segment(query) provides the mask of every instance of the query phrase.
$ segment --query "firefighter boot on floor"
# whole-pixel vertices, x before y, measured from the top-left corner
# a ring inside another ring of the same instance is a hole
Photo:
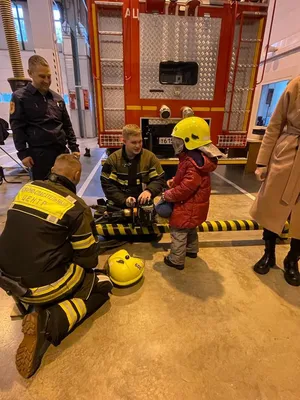
[[[298,256],[297,254],[293,254],[290,251],[284,261],[284,276],[287,283],[293,286],[300,286],[300,276],[298,266]]]
[[[21,376],[27,379],[31,377],[38,369],[41,363],[42,358],[50,344],[46,337],[46,329],[49,316],[49,311],[42,311],[40,312],[34,312],[26,315],[23,320],[22,326],[22,330],[24,337],[16,353],[16,367]]]
[[[262,258],[256,263],[254,267],[254,271],[259,274],[263,275],[268,273],[270,269],[276,265],[275,248],[276,244],[276,240],[268,240],[266,241],[265,242],[265,252]]]

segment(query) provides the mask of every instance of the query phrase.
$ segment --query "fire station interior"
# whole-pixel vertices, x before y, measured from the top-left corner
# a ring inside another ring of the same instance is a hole
[[[18,0],[5,2],[12,7],[15,27],[25,78],[28,58],[36,52],[49,61],[53,76],[52,89],[63,96],[77,136],[81,154],[82,176],[76,192],[91,206],[104,196],[100,181],[101,168],[108,152],[120,146],[120,128],[126,123],[140,123],[145,147],[150,149],[159,157],[168,179],[175,174],[177,166],[170,139],[174,125],[180,120],[182,107],[187,107],[210,123],[214,143],[227,155],[211,175],[212,189],[208,219],[212,231],[198,233],[200,249],[197,259],[186,259],[184,270],[178,271],[165,265],[163,260],[170,249],[170,233],[164,233],[159,241],[149,243],[140,237],[132,238],[123,246],[130,254],[145,260],[145,274],[137,284],[126,288],[114,287],[109,301],[81,325],[58,346],[49,348],[37,373],[27,381],[18,375],[15,365],[15,352],[22,338],[21,319],[12,297],[0,289],[0,367],[0,398],[4,400],[60,399],[147,400],[298,400],[300,396],[300,346],[298,338],[300,326],[300,288],[288,285],[283,276],[283,261],[289,249],[289,241],[285,232],[276,249],[277,267],[265,275],[254,274],[253,266],[261,258],[264,248],[261,229],[246,230],[251,219],[249,211],[261,186],[254,175],[256,159],[264,133],[279,99],[289,81],[300,74],[300,4],[298,0],[254,0],[250,1],[205,0],[186,2],[152,0],[127,2],[85,1]],[[11,134],[0,147],[0,233],[4,230],[8,208],[21,187],[31,178],[18,159]],[[204,7],[202,28],[194,31],[200,43],[190,44],[193,37],[181,30],[186,49],[176,45],[176,22],[174,26],[174,49],[187,55],[185,59],[172,58],[163,36],[169,35],[167,19],[196,18]],[[3,20],[0,29],[0,117],[8,122],[11,88],[7,79],[14,77],[4,27]],[[232,7],[237,28],[233,32],[236,49],[241,48],[233,60],[227,57],[232,51],[221,38],[223,33],[220,24],[209,25],[210,16],[220,20],[226,7]],[[157,41],[160,51],[151,53],[152,63],[145,56],[140,65],[141,76],[148,76],[149,80],[134,93],[135,82],[140,79],[138,67],[125,57],[127,49],[135,57],[139,49],[143,55]],[[232,64],[228,85],[220,91],[223,103],[214,102],[215,82],[222,82],[226,56]],[[113,26],[118,17],[132,19],[131,33],[124,29],[124,36]],[[108,259],[117,249],[109,249],[100,254],[98,266],[102,269]],[[201,29],[206,31],[215,38],[211,45],[200,41]],[[133,51],[128,40],[133,42],[140,23],[140,45]],[[132,68],[132,92],[127,94],[128,68]],[[236,229],[220,231],[221,221],[227,221]],[[107,10],[113,2],[115,7],[109,21],[105,20]],[[151,28],[162,36],[151,39]],[[151,73],[152,64],[157,61],[155,74]],[[197,106],[200,91],[204,96]],[[104,134],[99,136],[100,122]],[[203,85],[198,89],[199,76]],[[95,20],[101,26],[94,29]],[[121,50],[125,60],[119,59]],[[100,91],[103,105],[99,105]]]

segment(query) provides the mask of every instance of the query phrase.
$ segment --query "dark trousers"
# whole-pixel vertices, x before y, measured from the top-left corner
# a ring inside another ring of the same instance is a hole
[[[30,148],[30,152],[32,159],[33,157],[34,164],[32,168],[32,180],[42,180],[46,179],[52,168],[54,164],[56,159],[59,155],[67,152],[67,149],[60,146],[49,146],[42,148]]]
[[[292,254],[298,257],[299,255],[300,257],[300,240],[292,238],[291,241],[291,254]],[[276,241],[276,240],[278,237],[278,235],[266,229],[264,229],[263,232],[263,240],[266,241]]]
[[[86,272],[78,265],[72,264],[69,268],[64,276],[57,281],[43,287],[31,289],[31,295],[20,298],[24,302],[36,306],[42,314],[43,320],[47,321],[46,332],[48,341],[56,346],[74,329],[85,319],[103,305],[109,298],[109,294],[113,286],[109,278],[104,274],[97,275],[93,272]]]
[[[96,284],[93,289],[92,292],[87,300],[76,297],[76,293],[70,298],[50,307],[45,312],[50,312],[50,318],[47,325],[47,333],[48,339],[52,344],[56,346],[72,331],[87,318],[101,307],[109,298],[109,292],[108,287],[100,284]]]

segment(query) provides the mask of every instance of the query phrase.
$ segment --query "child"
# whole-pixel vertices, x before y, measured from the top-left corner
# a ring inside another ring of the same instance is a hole
[[[163,200],[174,203],[173,211],[170,220],[170,229],[172,242],[170,254],[164,258],[165,264],[169,266],[180,270],[184,269],[185,256],[196,259],[199,247],[198,242],[197,227],[206,220],[208,212],[211,188],[210,173],[216,169],[217,165],[217,158],[224,156],[212,143],[210,139],[210,130],[208,125],[203,119],[196,117],[188,117],[179,122],[175,127],[172,134],[172,140],[175,154],[179,156],[179,166],[175,177],[168,181],[169,189],[163,195]]]

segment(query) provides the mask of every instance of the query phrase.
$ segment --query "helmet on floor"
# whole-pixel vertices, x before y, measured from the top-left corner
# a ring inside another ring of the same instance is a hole
[[[144,270],[144,261],[139,258],[131,257],[127,251],[123,249],[118,251],[108,258],[108,274],[113,283],[119,286],[128,286],[133,284],[137,282],[143,276]]]
[[[210,138],[210,130],[209,126],[205,120],[201,118],[197,117],[187,117],[182,120],[178,123],[176,125],[173,130],[172,135],[174,137],[182,139],[184,142],[185,147],[189,150],[197,149],[202,146],[208,145],[212,142]]]

